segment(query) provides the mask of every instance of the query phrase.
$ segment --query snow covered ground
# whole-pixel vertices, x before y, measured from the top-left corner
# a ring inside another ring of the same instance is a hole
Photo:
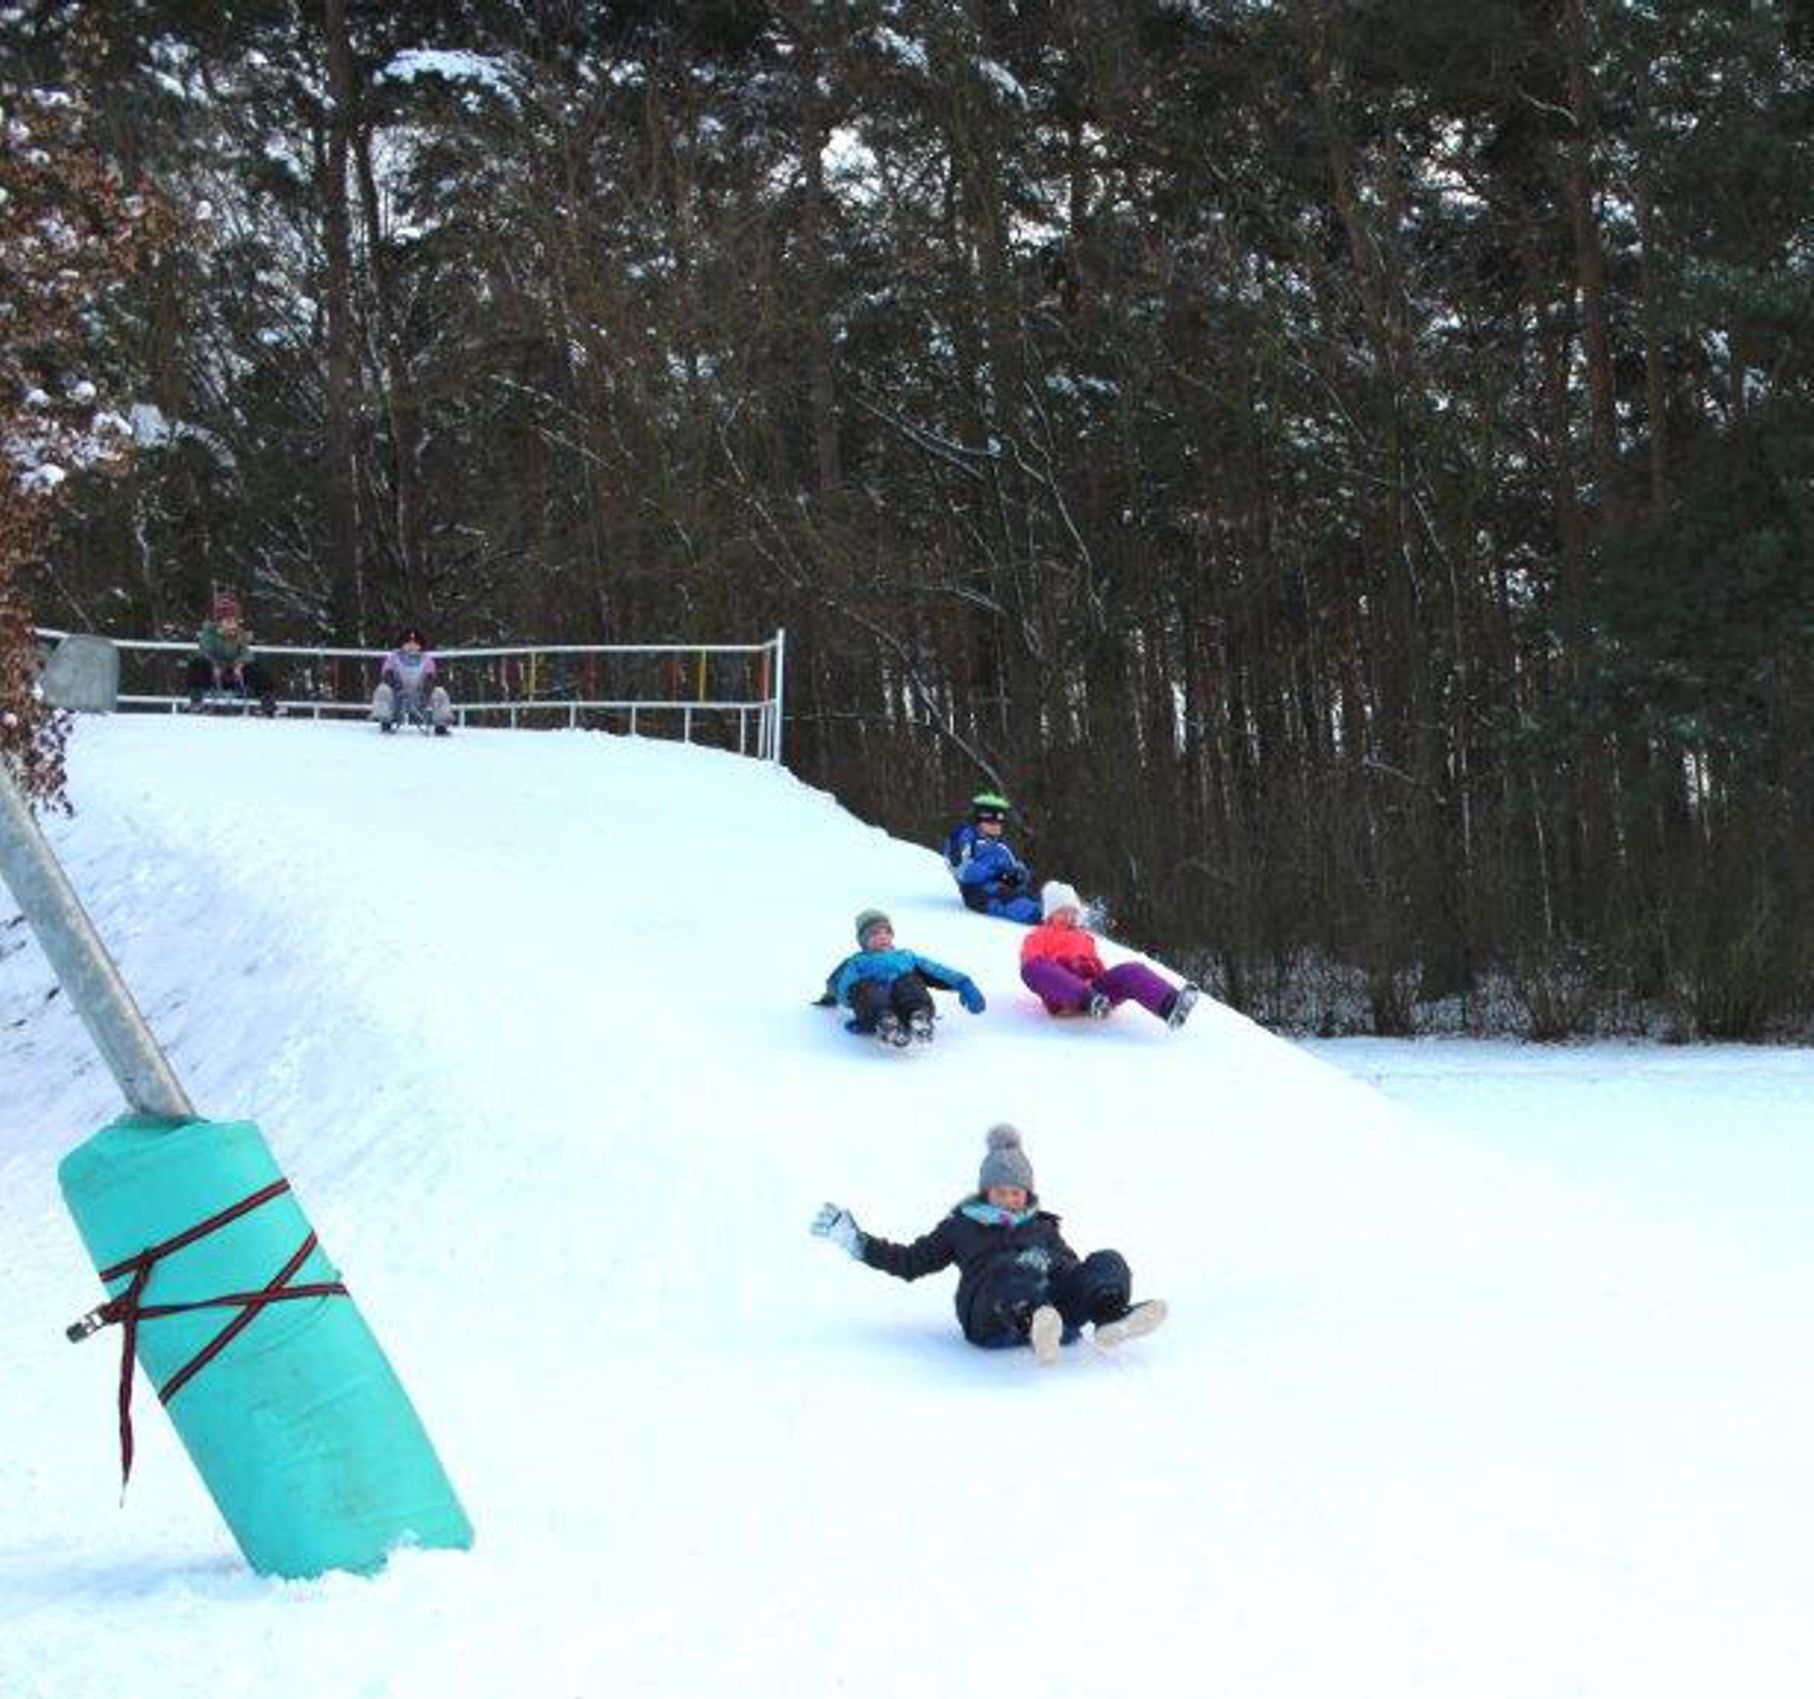
[[[282,1584],[250,1576],[142,1383],[139,1462],[121,1507],[111,1400],[117,1336],[71,1348],[60,1330],[99,1290],[55,1191],[56,1158],[117,1110],[114,1088],[0,895],[0,1699],[167,1699],[224,1693],[438,1699],[969,1694],[1114,1698],[1644,1699],[1805,1695],[1814,1681],[1810,1195],[1814,1195],[1814,1058],[1808,1052],[1282,1043],[1208,1003],[1179,1035],[1129,1008],[1104,1028],[1053,1024],[1017,985],[1017,930],[964,913],[933,853],[887,839],[781,772],[725,755],[599,735],[468,732],[445,742],[379,738],[366,726],[127,719],[82,724],[71,761],[78,817],[51,834],[199,1107],[259,1121],[421,1410],[479,1531],[472,1553],[401,1553],[382,1577]],[[989,1123],[1020,1124],[1044,1195],[1078,1246],[1119,1245],[1174,1320],[1112,1358],[1080,1345],[1055,1370],[960,1343],[946,1276],[908,1287],[853,1264],[805,1231],[827,1197],[893,1238],[923,1231],[972,1183]],[[808,1004],[868,903],[890,909],[905,944],[971,971],[991,1000],[977,1019],[950,1002],[930,1053],[883,1054]]]

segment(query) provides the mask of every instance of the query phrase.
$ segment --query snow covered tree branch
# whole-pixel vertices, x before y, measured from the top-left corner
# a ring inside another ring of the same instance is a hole
[[[43,703],[36,689],[37,657],[22,577],[46,546],[71,473],[116,467],[130,447],[130,432],[121,415],[106,408],[88,365],[99,305],[128,278],[169,227],[168,211],[154,195],[131,192],[89,137],[86,105],[75,91],[0,82],[0,312],[0,756],[30,797],[44,804],[61,802],[65,719]]]

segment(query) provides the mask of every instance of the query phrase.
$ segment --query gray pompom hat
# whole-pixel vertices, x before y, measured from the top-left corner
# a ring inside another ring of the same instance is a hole
[[[1020,1132],[1012,1124],[1002,1123],[990,1128],[987,1137],[988,1151],[979,1170],[978,1189],[985,1194],[991,1186],[1003,1185],[1020,1187],[1031,1195],[1034,1190],[1034,1176],[1030,1161],[1023,1150]]]

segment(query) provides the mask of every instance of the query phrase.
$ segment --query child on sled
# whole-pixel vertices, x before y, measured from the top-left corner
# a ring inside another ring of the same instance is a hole
[[[866,909],[856,917],[855,934],[860,949],[834,968],[818,1001],[821,1006],[842,1006],[850,1011],[848,1029],[899,1046],[932,1040],[934,1016],[931,989],[954,991],[969,1014],[980,1014],[987,1005],[982,992],[967,975],[910,951],[896,948],[891,919],[881,910]]]
[[[1131,1303],[1131,1272],[1121,1253],[1103,1248],[1080,1258],[1060,1233],[1059,1217],[1039,1208],[1031,1165],[1016,1128],[1003,1123],[990,1129],[976,1188],[927,1233],[905,1246],[863,1231],[848,1210],[832,1203],[823,1204],[810,1229],[870,1267],[910,1282],[956,1264],[960,1272],[955,1301],[958,1322],[968,1342],[985,1349],[1030,1345],[1041,1366],[1057,1362],[1060,1348],[1090,1326],[1095,1344],[1106,1349],[1153,1330],[1166,1318],[1163,1300]]]
[[[431,727],[434,735],[449,736],[454,716],[449,694],[437,681],[437,664],[418,628],[408,627],[401,632],[397,646],[383,661],[371,705],[371,716],[385,733],[394,732],[400,723]]]
[[[256,701],[260,712],[270,718],[277,713],[275,693],[267,667],[254,653],[251,634],[244,624],[238,598],[232,590],[220,587],[213,594],[210,618],[202,624],[197,637],[197,652],[188,662],[185,679],[191,712],[201,712],[212,706],[247,706]]]
[[[944,852],[964,903],[972,910],[1030,925],[1040,920],[1039,902],[1033,893],[1034,874],[1004,839],[1010,805],[1006,798],[990,791],[973,796],[969,816],[949,833]]]
[[[1175,1029],[1184,1024],[1201,993],[1189,982],[1174,987],[1145,963],[1130,961],[1106,968],[1097,952],[1095,939],[1085,927],[1082,901],[1071,886],[1052,880],[1041,891],[1042,922],[1021,942],[1021,978],[1053,1015],[1082,1014],[1104,1019],[1122,1002],[1132,1000]]]

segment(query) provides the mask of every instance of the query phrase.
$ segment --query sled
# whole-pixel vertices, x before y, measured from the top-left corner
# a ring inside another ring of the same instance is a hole
[[[189,704],[189,712],[202,715],[273,718],[285,713],[283,707],[275,703],[267,715],[261,700],[244,692],[221,688],[216,688],[204,692]]]

